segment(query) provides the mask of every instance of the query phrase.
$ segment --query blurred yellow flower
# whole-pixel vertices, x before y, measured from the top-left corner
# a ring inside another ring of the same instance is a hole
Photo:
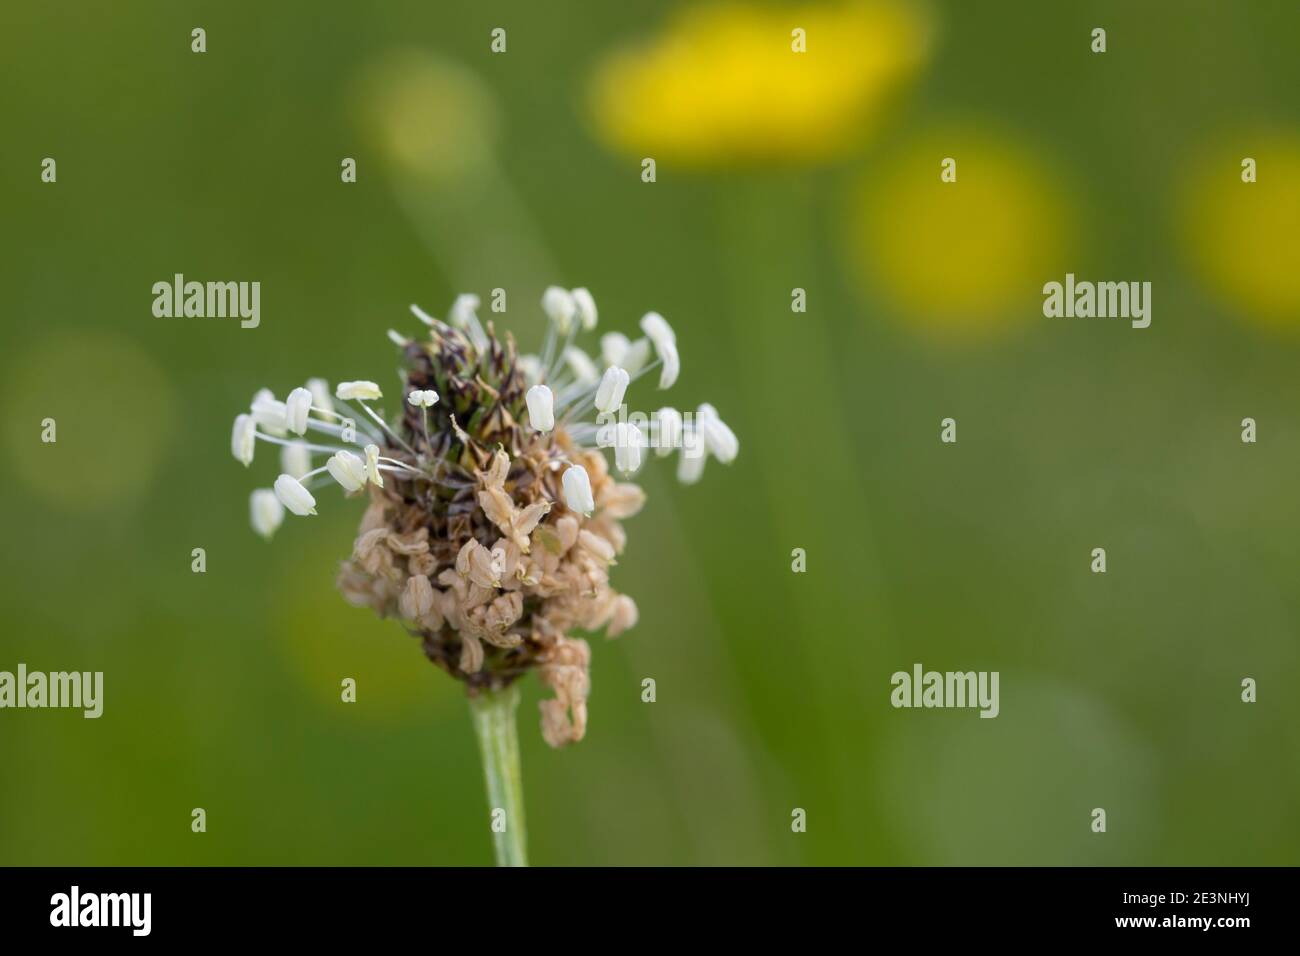
[[[359,124],[397,174],[438,185],[454,184],[493,164],[499,124],[498,106],[492,94],[474,72],[446,58],[412,49],[387,52],[366,66],[352,82],[351,105]]]
[[[1217,145],[1206,150],[1193,165],[1183,185],[1179,200],[1180,231],[1194,269],[1231,308],[1239,310],[1246,317],[1272,328],[1300,326],[1300,131],[1277,129],[1217,137]],[[1256,182],[1242,181],[1244,159],[1255,160]]]
[[[925,62],[929,48],[929,20],[920,7],[892,0],[851,0],[847,3],[773,6],[723,2],[684,6],[662,36],[615,51],[598,64],[591,81],[591,104],[598,131],[613,148],[685,165],[708,166],[752,162],[810,162],[838,156],[870,132],[890,93]],[[797,52],[798,31],[802,31],[805,52]]]
[[[984,337],[1042,316],[1042,284],[1067,272],[1070,236],[1076,229],[1076,218],[1059,185],[1060,175],[1007,133],[951,125],[909,142],[868,170],[849,209],[848,244],[851,271],[861,278],[865,291],[890,299],[911,325],[940,338]],[[956,161],[956,181],[941,181],[941,164],[947,157]]]
[[[10,465],[31,493],[58,508],[76,512],[121,510],[147,499],[159,465],[173,450],[169,447],[176,425],[176,397],[164,372],[145,350],[113,332],[88,329],[56,333],[14,356],[3,375],[6,418],[4,433]],[[46,419],[54,420],[54,443],[42,443]]]

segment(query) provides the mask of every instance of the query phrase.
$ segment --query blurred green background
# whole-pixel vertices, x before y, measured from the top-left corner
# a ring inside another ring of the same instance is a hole
[[[721,12],[737,24],[765,9],[777,25],[721,103],[724,116],[754,111],[732,154],[661,151],[655,184],[640,181],[643,151],[604,128],[591,103],[610,51],[675,35],[676,6],[646,3],[13,3],[0,10],[0,279],[3,283],[4,528],[0,670],[104,670],[105,713],[96,721],[72,711],[0,711],[0,864],[484,864],[492,859],[482,779],[462,690],[429,664],[399,626],[345,605],[332,584],[361,512],[329,496],[314,520],[289,519],[269,546],[247,528],[247,494],[278,471],[265,445],[248,473],[229,454],[230,422],[262,385],[283,394],[312,375],[393,381],[387,327],[412,330],[408,302],[442,315],[456,292],[508,290],[507,328],[535,349],[545,284],[591,287],[607,332],[658,309],[676,326],[685,369],[668,402],[713,402],[741,437],[741,457],[687,489],[653,461],[641,479],[650,495],[613,580],[639,602],[641,623],[618,642],[594,641],[588,739],[557,753],[537,733],[537,679],[525,682],[521,732],[532,860],[540,864],[1295,864],[1300,849],[1297,544],[1300,156],[1298,6],[1285,2],[950,3],[913,9],[915,54],[838,116],[850,142],[802,136],[797,156],[766,148],[764,124],[799,123],[810,102],[748,101],[761,57],[788,54],[789,28],[825,9],[743,4]],[[1001,671],[1001,715],[891,709],[889,675],[920,661],[928,668]],[[1152,281],[1153,324],[1043,318],[1041,285],[1070,271],[1083,279]],[[197,280],[260,280],[262,323],[152,317],[150,286],[178,272]],[[706,105],[724,93],[689,44],[659,67]],[[835,29],[810,30],[808,61],[777,69],[823,69]],[[1091,548],[1107,548],[1109,573],[1089,573]],[[942,157],[958,159],[958,183],[939,184]],[[958,444],[939,443],[940,419],[957,419]],[[1259,183],[1240,182],[1242,156],[1258,159]],[[340,679],[357,678],[358,703],[339,702]],[[1109,833],[1089,832],[1091,808],[1107,809]],[[1239,702],[1244,676],[1259,681],[1259,703]],[[358,183],[340,183],[341,158],[357,158]],[[1258,420],[1258,444],[1239,441],[1244,416]],[[44,417],[57,418],[58,444],[40,444]],[[41,158],[57,159],[57,184],[40,182]],[[190,832],[191,808],[206,808],[208,833]],[[1107,53],[1089,51],[1093,27],[1108,29]],[[791,313],[791,288],[807,289],[808,312]],[[207,53],[190,52],[190,29],[207,30]],[[207,573],[190,573],[193,547],[207,549]],[[657,703],[640,702],[642,678],[657,679]],[[807,549],[807,574],[790,572],[794,547]],[[507,28],[507,53],[488,50],[496,26]],[[794,807],[807,810],[807,833],[790,832]]]

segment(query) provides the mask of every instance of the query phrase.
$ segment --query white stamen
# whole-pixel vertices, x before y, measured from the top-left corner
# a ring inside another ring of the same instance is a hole
[[[630,343],[622,362],[617,363],[626,369],[634,377],[646,366],[650,359],[652,350],[651,342],[646,337],[641,337]]]
[[[543,367],[540,357],[532,354],[524,354],[517,357],[516,364],[529,386],[539,384],[542,378]]]
[[[337,446],[327,446],[274,437],[257,431],[255,435],[257,440],[263,441],[285,447],[293,445],[302,445],[312,452],[329,454],[341,449]]]
[[[606,367],[617,365],[626,367],[625,361],[631,342],[627,336],[621,332],[613,331],[601,336],[601,351],[602,359]]]
[[[579,384],[588,387],[597,383],[600,379],[600,372],[587,354],[581,349],[575,346],[569,346],[564,350],[563,357]]]
[[[681,442],[682,434],[682,415],[673,407],[663,407],[655,415],[655,421],[657,425],[657,432],[655,446],[656,457],[666,457]]]
[[[400,348],[404,348],[411,339],[392,329],[388,329],[386,334],[393,344]]]
[[[251,414],[240,414],[235,419],[232,432],[231,446],[234,457],[247,467],[251,464],[254,458],[256,444],[256,422]]]
[[[362,400],[358,400],[358,403],[362,409],[380,428],[382,432],[386,433],[398,444],[413,455],[418,457],[418,453],[399,435],[376,413]]]
[[[659,386],[661,390],[669,388],[675,383],[680,373],[680,361],[676,343],[672,341],[666,341],[661,344],[657,351],[663,364],[660,376]]]
[[[300,480],[311,470],[311,454],[308,444],[301,442],[293,442],[283,446],[281,452],[281,467],[283,471]]]
[[[331,392],[327,381],[322,378],[312,378],[307,381],[306,386],[312,394],[312,405],[319,411],[328,415],[332,415],[334,410]]]
[[[277,498],[288,510],[296,515],[303,516],[316,514],[315,507],[315,499],[300,481],[288,474],[281,474],[276,480],[274,487],[274,492]]]
[[[616,467],[626,475],[636,471],[641,466],[641,449],[644,442],[643,436],[639,429],[631,423],[621,422],[616,426],[614,446]]]
[[[335,396],[341,400],[373,400],[383,397],[380,388],[376,383],[364,380],[341,382],[336,389]]]
[[[650,358],[651,344],[647,338],[642,337],[633,341],[620,332],[611,332],[601,337],[603,363],[606,367],[614,365],[621,366],[634,376],[640,371]]]
[[[384,484],[379,467],[379,449],[377,445],[369,444],[364,449],[366,457],[364,467],[365,476],[373,483],[382,488]]]
[[[330,475],[348,493],[359,491],[365,484],[367,480],[367,473],[366,466],[359,457],[347,450],[337,452],[327,460],[326,467]]]
[[[471,322],[477,323],[476,311],[480,304],[479,296],[472,294],[462,294],[457,296],[452,305],[448,315],[449,323],[458,329],[469,330]]]
[[[528,410],[530,423],[539,432],[549,432],[555,427],[554,406],[554,397],[550,389],[544,385],[535,385],[528,390],[525,397]]]
[[[429,408],[435,405],[439,400],[439,396],[436,390],[413,390],[408,394],[407,399],[408,404],[416,407]]]
[[[590,481],[588,474],[582,466],[572,465],[564,473],[562,477],[562,484],[565,503],[570,510],[585,515],[590,515],[595,508]]]
[[[680,361],[675,339],[675,334],[665,319],[659,313],[651,312],[642,317],[641,327],[654,346],[655,351],[663,364],[661,371],[659,389],[670,388],[678,378],[680,371]]]
[[[658,312],[649,312],[644,315],[640,322],[640,326],[648,338],[657,345],[662,341],[670,341],[675,342],[675,333],[667,321]]]
[[[550,286],[545,290],[541,302],[543,310],[562,334],[567,334],[571,327],[577,311],[577,306],[571,293],[559,286]]]
[[[367,439],[375,440],[379,437],[365,420],[359,421],[339,415],[339,419],[344,422],[351,421],[354,433],[347,444],[362,444],[357,434],[364,435]],[[333,436],[342,440],[345,425],[325,422],[313,418],[308,420],[308,431],[316,431]]]
[[[274,491],[265,488],[254,490],[250,496],[250,523],[255,532],[264,538],[269,540],[284,520],[284,508]]]
[[[285,403],[286,411],[286,422],[288,430],[298,435],[305,434],[308,418],[313,402],[312,393],[307,388],[299,387],[291,391]]]
[[[575,305],[577,315],[582,329],[589,331],[596,327],[598,320],[597,307],[589,290],[583,287],[571,290],[571,296]]]
[[[604,413],[612,412],[621,406],[631,377],[626,370],[617,366],[612,366],[605,371],[597,389],[594,402],[597,411]]]
[[[452,325],[465,331],[471,341],[479,351],[485,351],[488,347],[488,340],[485,332],[475,312],[481,303],[478,295],[468,294],[461,294],[454,300],[449,313],[449,320]]]
[[[286,404],[275,399],[273,393],[268,389],[262,389],[255,395],[250,407],[251,413],[256,422],[268,432],[278,436],[284,436],[287,431]]]
[[[697,411],[698,429],[707,450],[723,463],[731,463],[738,455],[738,439],[734,432],[721,420],[713,406],[706,403],[700,405]]]
[[[630,384],[660,367],[659,388],[669,388],[680,376],[680,360],[675,333],[663,316],[653,311],[642,316],[640,338],[614,332],[601,337],[600,365],[574,343],[577,332],[595,329],[599,312],[589,289],[550,286],[542,296],[542,307],[549,319],[543,355],[517,355],[514,363],[526,385],[527,424],[539,433],[551,432],[564,421],[572,454],[589,454],[613,446],[614,469],[628,475],[641,467],[651,446],[660,458],[682,449],[676,475],[686,485],[700,480],[709,456],[728,464],[738,456],[739,439],[711,405],[701,405],[694,417],[667,406],[654,413],[648,427],[613,420],[624,405]],[[446,481],[442,446],[429,441],[429,410],[441,401],[436,390],[406,387],[405,404],[420,411],[415,431],[423,433],[423,451],[416,452],[399,433],[413,417],[408,411],[401,427],[389,424],[367,404],[384,397],[378,383],[365,380],[338,383],[332,395],[327,380],[313,377],[280,402],[268,388],[255,394],[248,413],[236,417],[231,438],[232,455],[247,467],[252,462],[257,440],[280,444],[282,472],[271,489],[259,489],[250,496],[250,520],[257,533],[269,538],[283,521],[286,510],[298,515],[317,514],[313,492],[332,480],[350,495],[364,491],[367,483],[384,487],[384,471],[401,483],[425,482],[458,490],[470,486],[459,480]],[[549,464],[553,472],[563,471],[560,496],[571,511],[590,516],[596,509],[590,474],[584,467],[558,459]],[[492,343],[478,318],[479,296],[464,294],[453,301],[446,322],[468,338],[470,353],[482,354]],[[435,346],[461,353],[467,346],[449,328],[413,304],[410,311],[423,323],[434,328]],[[348,439],[363,456],[336,445],[316,445],[302,439],[309,429]],[[379,443],[411,453],[407,460],[383,457]],[[390,329],[388,338],[403,348],[414,340]],[[455,433],[462,441],[471,442],[452,418]],[[361,422],[349,417],[360,409]],[[311,468],[315,460],[323,460],[323,467]],[[594,405],[597,421],[589,421]]]
[[[677,471],[677,478],[683,484],[689,485],[698,482],[702,476],[707,458],[706,449],[699,446],[703,443],[696,432],[696,426],[689,425],[683,427],[682,442],[682,450],[679,460]]]

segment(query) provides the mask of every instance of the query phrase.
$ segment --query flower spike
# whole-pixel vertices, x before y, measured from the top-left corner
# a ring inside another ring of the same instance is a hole
[[[725,463],[738,457],[739,440],[710,404],[689,417],[668,406],[649,415],[626,407],[631,380],[658,360],[660,388],[672,386],[681,372],[677,336],[659,313],[646,313],[635,338],[614,330],[600,338],[598,363],[578,340],[598,325],[597,305],[588,289],[551,286],[541,298],[548,326],[540,354],[518,354],[513,340],[477,318],[478,297],[457,296],[444,324],[413,305],[412,312],[428,329],[416,338],[396,330],[389,336],[401,351],[400,405],[390,419],[370,404],[384,397],[379,384],[365,379],[329,384],[319,377],[289,391],[284,402],[263,388],[231,428],[231,453],[242,464],[251,468],[258,440],[280,446],[281,472],[270,488],[258,488],[248,499],[253,532],[269,539],[287,515],[315,515],[319,488],[330,483],[367,503],[350,556],[343,561],[336,583],[348,602],[400,620],[430,660],[466,685],[476,701],[498,694],[531,669],[554,695],[540,703],[543,738],[554,747],[580,740],[586,731],[590,649],[578,632],[602,630],[612,638],[637,623],[636,602],[612,588],[611,573],[628,541],[623,523],[641,510],[647,497],[638,485],[615,475],[633,475],[652,458],[680,452],[677,475],[685,484],[699,481],[710,455]]]

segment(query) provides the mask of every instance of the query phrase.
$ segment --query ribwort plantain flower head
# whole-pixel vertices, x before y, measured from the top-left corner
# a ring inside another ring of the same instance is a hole
[[[597,325],[597,308],[589,291],[550,287],[540,303],[549,323],[541,355],[519,355],[512,337],[478,321],[478,297],[458,296],[445,323],[411,307],[428,332],[416,338],[389,332],[400,353],[401,389],[389,398],[398,417],[390,420],[370,405],[386,394],[377,383],[361,380],[340,383],[332,394],[321,378],[291,391],[283,403],[263,389],[233,427],[232,454],[249,466],[257,440],[292,447],[301,465],[252,496],[250,507],[254,531],[270,538],[287,512],[304,517],[318,513],[315,491],[330,487],[367,502],[356,539],[336,584],[349,602],[403,622],[432,662],[466,684],[470,695],[502,689],[533,669],[555,694],[540,704],[543,737],[554,747],[582,739],[586,729],[590,649],[579,633],[602,631],[611,639],[636,624],[636,602],[612,588],[609,571],[628,543],[622,522],[639,512],[646,498],[640,486],[611,476],[604,451],[611,448],[619,471],[630,476],[647,460],[642,449],[654,448],[656,457],[681,454],[680,477],[698,481],[708,454],[726,463],[736,458],[739,441],[710,405],[696,415],[665,407],[648,416],[627,412],[626,397],[635,380],[658,367],[660,388],[673,384],[679,367],[675,333],[657,312],[642,319],[643,338],[606,337],[602,369],[574,340]]]

